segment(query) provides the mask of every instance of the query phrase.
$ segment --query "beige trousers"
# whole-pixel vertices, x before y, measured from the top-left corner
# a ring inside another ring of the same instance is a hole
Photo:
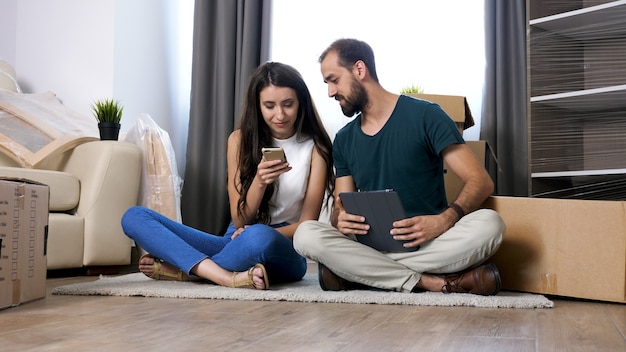
[[[419,250],[414,252],[398,253],[380,252],[358,242],[351,237],[341,233],[334,227],[326,223],[311,220],[301,223],[294,235],[293,243],[296,251],[306,258],[322,263],[339,276],[350,281],[385,290],[410,292],[420,279],[422,273],[439,274],[454,273],[481,264],[496,252],[502,241],[505,225],[501,218],[495,211],[488,209],[480,209],[466,215],[450,229],[435,239],[422,244]]]

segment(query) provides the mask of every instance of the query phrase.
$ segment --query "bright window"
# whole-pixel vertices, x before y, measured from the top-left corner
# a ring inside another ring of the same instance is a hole
[[[322,79],[317,60],[321,52],[335,39],[349,37],[360,39],[371,45],[376,55],[377,72],[381,83],[387,90],[397,93],[404,87],[414,85],[424,88],[425,93],[459,95],[466,96],[477,125],[465,131],[464,136],[466,140],[478,140],[479,136],[485,61],[484,42],[483,0],[449,0],[427,1],[388,0],[382,1],[354,0],[323,0],[309,1],[273,0],[272,37],[271,60],[290,64],[300,71],[308,85],[326,127],[332,137],[349,119],[343,116],[337,102],[327,97],[327,89]]]

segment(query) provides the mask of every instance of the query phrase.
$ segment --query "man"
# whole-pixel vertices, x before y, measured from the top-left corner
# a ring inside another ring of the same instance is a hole
[[[333,147],[333,156],[336,172],[335,202],[330,224],[314,221],[303,222],[294,235],[294,246],[300,254],[319,263],[320,286],[325,290],[344,290],[365,287],[404,292],[435,291],[495,295],[501,288],[499,273],[494,264],[485,262],[500,246],[505,226],[498,214],[490,209],[477,209],[493,191],[493,183],[486,171],[468,147],[450,117],[437,104],[387,91],[378,82],[373,51],[367,43],[353,39],[339,39],[329,46],[319,58],[323,77],[328,86],[328,95],[338,101],[343,112],[348,117],[358,115],[337,133]],[[390,235],[396,240],[405,242],[404,247],[419,247],[418,251],[400,252],[380,252],[353,239],[367,233],[369,228],[364,217],[346,212],[338,195],[342,192],[380,190],[390,189],[397,190],[408,218],[394,222]],[[463,180],[464,186],[456,200],[448,206],[443,181],[443,161]]]

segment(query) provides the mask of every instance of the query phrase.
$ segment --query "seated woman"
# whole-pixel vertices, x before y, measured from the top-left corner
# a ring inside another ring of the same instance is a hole
[[[294,251],[292,240],[296,227],[303,221],[318,218],[327,193],[326,203],[333,193],[334,175],[331,156],[332,144],[315,108],[307,86],[298,71],[288,65],[270,61],[258,67],[248,85],[240,126],[229,136],[227,149],[228,181],[227,185],[232,222],[223,236],[206,233],[172,220],[152,210],[138,206],[128,209],[121,220],[124,232],[150,254],[140,257],[139,270],[153,279],[178,280],[204,279],[223,286],[268,289],[270,283],[288,282],[301,280],[307,270],[306,259]],[[282,147],[288,160],[265,160],[260,150],[264,147]]]

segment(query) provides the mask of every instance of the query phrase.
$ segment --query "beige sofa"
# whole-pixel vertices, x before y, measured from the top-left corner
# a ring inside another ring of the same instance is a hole
[[[130,263],[131,253],[131,240],[123,233],[120,222],[122,214],[131,206],[136,205],[140,185],[142,157],[140,149],[136,145],[124,142],[112,141],[95,141],[82,144],[67,152],[43,164],[40,169],[21,168],[5,156],[0,156],[0,165],[13,165],[0,167],[0,176],[24,178],[47,184],[50,188],[49,223],[47,247],[47,269],[79,268],[85,266],[125,265]]]
[[[49,222],[47,248],[47,266],[48,270],[101,266],[128,265],[131,259],[131,240],[123,233],[120,222],[122,214],[130,207],[137,204],[141,180],[142,156],[141,150],[137,145],[125,142],[96,140],[80,144],[69,150],[46,159],[35,168],[26,168],[9,156],[0,152],[0,176],[23,178],[50,185]],[[9,65],[0,61],[0,88],[19,92],[19,87],[14,78],[14,73]]]

